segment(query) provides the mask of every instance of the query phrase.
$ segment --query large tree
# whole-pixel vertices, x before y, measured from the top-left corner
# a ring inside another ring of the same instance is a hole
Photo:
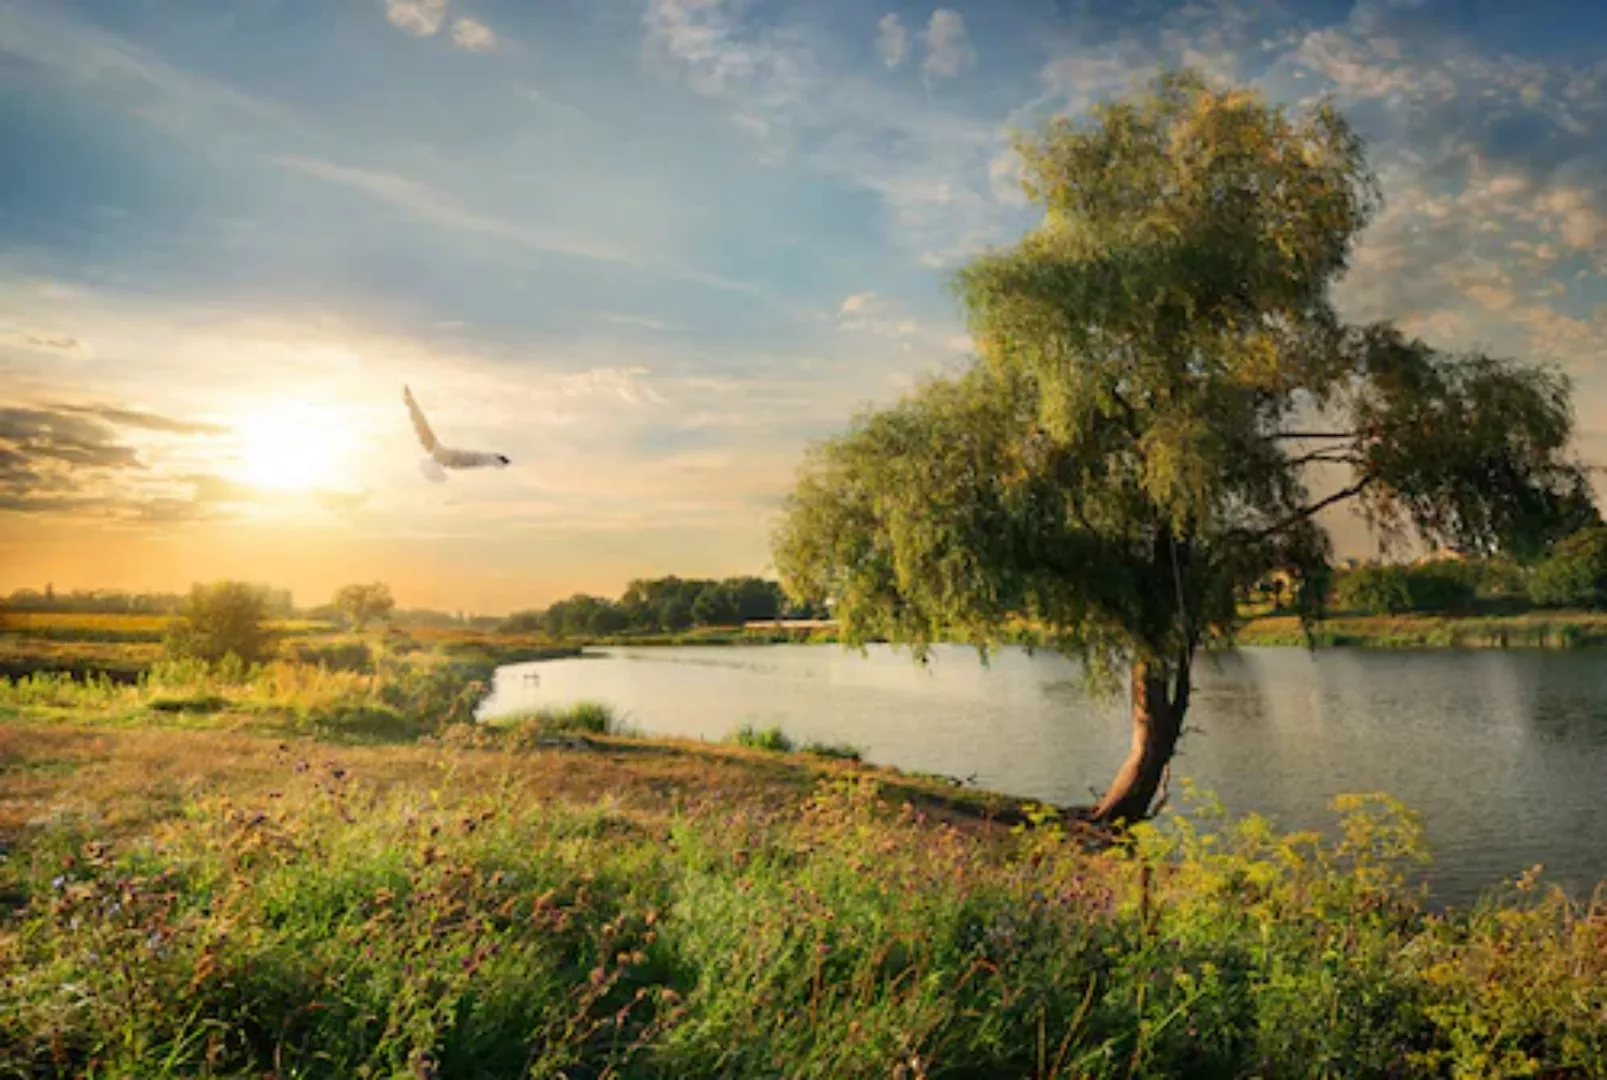
[[[1237,597],[1276,570],[1289,574],[1306,625],[1319,614],[1331,549],[1319,512],[1349,501],[1386,537],[1408,535],[1470,551],[1533,549],[1589,488],[1567,451],[1573,425],[1568,381],[1554,371],[1479,355],[1447,356],[1384,325],[1345,326],[1327,295],[1380,199],[1359,139],[1327,105],[1296,116],[1245,90],[1218,90],[1190,72],[1162,75],[1145,91],[1097,110],[1086,123],[1059,118],[1019,144],[1027,194],[1045,208],[1043,222],[1011,249],[980,256],[957,279],[980,357],[963,375],[932,379],[893,407],[859,415],[846,433],[811,448],[774,539],[776,563],[790,596],[830,602],[850,645],[879,638],[912,646],[920,659],[937,639],[993,646],[1023,618],[1038,625],[1052,646],[1082,659],[1093,681],[1112,688],[1126,672],[1133,729],[1130,753],[1091,817],[1111,824],[1147,816],[1182,730],[1198,650],[1229,644],[1238,622]]]

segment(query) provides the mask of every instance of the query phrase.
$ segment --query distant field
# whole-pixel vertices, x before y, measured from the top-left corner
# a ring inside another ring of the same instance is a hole
[[[0,610],[0,632],[73,640],[159,640],[166,630],[172,616],[156,614],[39,612],[17,612]],[[273,621],[274,628],[286,633],[318,633],[333,630],[331,624],[312,620],[290,619]]]

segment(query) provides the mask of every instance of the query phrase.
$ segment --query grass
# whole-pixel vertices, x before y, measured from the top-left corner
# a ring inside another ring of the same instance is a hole
[[[59,722],[129,727],[172,715],[193,716],[195,725],[253,729],[274,734],[303,733],[340,741],[404,740],[439,731],[443,726],[468,721],[488,691],[493,669],[492,663],[455,661],[427,655],[406,659],[383,658],[364,673],[280,660],[230,672],[187,662],[158,662],[129,682],[94,673],[80,679],[64,673],[41,672],[0,683],[0,710]]]
[[[1,828],[10,853],[0,868],[0,1071],[11,1075],[821,1077],[1404,1076],[1602,1074],[1607,1064],[1607,911],[1572,905],[1526,880],[1472,913],[1426,916],[1396,874],[1416,843],[1412,818],[1386,799],[1344,800],[1340,841],[1276,834],[1259,818],[1228,823],[1209,808],[1141,830],[1132,849],[1088,854],[1048,820],[1020,831],[919,811],[871,770],[834,762],[789,772],[732,749],[655,742],[661,752],[470,749],[445,744],[344,748],[225,732],[0,724]]]
[[[1575,648],[1607,645],[1607,613],[1539,611],[1513,615],[1487,616],[1371,616],[1335,615],[1316,626],[1314,636],[1319,645],[1379,648]],[[1295,616],[1265,616],[1251,620],[1238,634],[1241,646],[1304,646],[1305,641]]]
[[[621,719],[610,706],[600,702],[582,701],[566,707],[546,707],[526,713],[517,713],[499,717],[488,722],[491,727],[518,733],[522,738],[576,734],[607,735],[625,735],[630,733]]]
[[[556,648],[534,638],[486,645],[481,634],[295,638],[292,655],[246,670],[146,662],[130,679],[93,670],[44,672],[0,686],[0,1076],[275,1076],[970,1077],[1607,1075],[1607,896],[1582,905],[1526,876],[1469,911],[1429,913],[1402,874],[1420,856],[1416,820],[1383,796],[1339,799],[1337,837],[1278,834],[1260,817],[1228,821],[1208,802],[1139,829],[1126,847],[1092,853],[1044,809],[859,762],[857,748],[795,741],[778,728],[741,728],[723,747],[629,736],[607,707],[588,702],[488,726],[471,722],[499,652]],[[141,642],[14,641],[6,647],[123,656]]]
[[[794,751],[796,747],[792,739],[779,727],[773,726],[762,730],[749,723],[741,726],[730,737],[729,741],[738,746],[770,752],[787,753]]]

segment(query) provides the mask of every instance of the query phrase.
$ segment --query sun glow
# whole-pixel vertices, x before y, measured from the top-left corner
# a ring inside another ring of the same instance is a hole
[[[251,413],[236,425],[241,444],[241,480],[256,487],[281,492],[303,492],[336,487],[348,480],[354,464],[356,442],[349,425],[349,419],[329,406],[292,402],[276,404]]]

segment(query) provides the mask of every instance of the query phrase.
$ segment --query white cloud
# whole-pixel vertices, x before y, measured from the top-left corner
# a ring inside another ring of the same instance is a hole
[[[1607,240],[1607,219],[1596,209],[1596,195],[1585,187],[1565,186],[1548,191],[1539,201],[1539,208],[1548,216],[1552,228],[1569,247],[1581,250],[1594,250],[1600,242]]]
[[[941,8],[933,12],[923,36],[927,47],[927,55],[923,65],[923,73],[929,77],[955,77],[976,64],[976,53],[970,43],[963,15],[955,11]]]
[[[644,24],[649,54],[670,58],[700,95],[741,100],[729,117],[760,142],[759,159],[772,164],[788,158],[819,175],[880,195],[895,229],[889,240],[917,258],[922,251],[951,250],[965,237],[976,234],[1002,240],[1001,204],[991,197],[988,163],[1004,139],[995,123],[933,108],[915,92],[884,86],[855,73],[827,68],[825,60],[836,52],[817,48],[810,32],[798,26],[761,24],[742,18],[748,6],[740,0],[651,0]],[[953,47],[952,30],[938,17],[939,38]]]
[[[393,25],[415,36],[426,37],[438,33],[444,21],[447,0],[386,0],[386,13],[388,21]]]
[[[886,13],[879,18],[876,39],[876,47],[888,69],[897,68],[907,56],[909,45],[909,33],[896,13]]]
[[[484,22],[468,17],[460,17],[454,23],[452,35],[454,43],[457,47],[469,51],[487,51],[496,45],[496,35]]]
[[[877,294],[871,290],[863,293],[853,294],[845,298],[840,309],[840,313],[845,315],[857,313],[867,310],[877,302],[878,298]]]

